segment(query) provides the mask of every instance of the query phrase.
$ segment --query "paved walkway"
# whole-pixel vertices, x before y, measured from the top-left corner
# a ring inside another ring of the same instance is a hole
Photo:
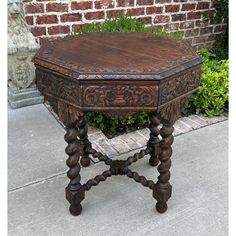
[[[173,195],[169,202],[169,210],[164,214],[158,214],[154,209],[155,201],[152,197],[151,190],[147,189],[124,176],[113,177],[86,193],[86,198],[82,203],[84,212],[78,217],[71,216],[68,211],[68,204],[64,197],[64,188],[68,182],[66,175],[65,155],[64,153],[65,143],[63,139],[64,131],[43,105],[38,105],[15,110],[9,110],[8,145],[8,213],[9,235],[26,236],[42,235],[46,236],[89,235],[131,235],[194,236],[218,236],[227,235],[227,216],[228,212],[227,205],[228,194],[227,166],[228,120],[175,137],[171,182],[173,186]],[[149,166],[147,157],[134,164],[132,168],[148,178],[155,180],[157,175],[157,169]],[[103,163],[96,163],[89,167],[81,169],[82,182],[102,172],[106,169]],[[133,151],[114,158],[127,158]],[[97,132],[91,128],[90,135]]]

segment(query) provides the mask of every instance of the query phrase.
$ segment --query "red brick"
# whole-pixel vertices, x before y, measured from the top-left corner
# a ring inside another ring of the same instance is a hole
[[[28,25],[33,25],[33,16],[25,16],[25,19]]]
[[[108,11],[107,12],[107,17],[109,18],[114,17],[119,15],[123,15],[125,11],[123,10],[110,10]]]
[[[46,15],[42,16],[37,16],[36,21],[37,24],[47,24],[58,23],[58,20],[56,15]]]
[[[44,11],[44,7],[42,3],[32,3],[25,5],[25,12],[28,13],[43,13]]]
[[[152,17],[141,17],[137,19],[139,20],[145,24],[145,25],[148,24],[152,24]]]
[[[83,29],[84,25],[85,24],[74,24],[76,25],[72,25],[72,31],[80,31],[82,27]]]
[[[48,3],[46,6],[46,11],[49,12],[67,12],[68,10],[68,4],[56,3]]]
[[[163,26],[161,25],[154,25],[151,27],[155,30],[159,31],[163,31]]]
[[[116,137],[110,140],[109,141],[109,142],[111,145],[119,154],[127,152],[133,149],[130,148],[132,147],[129,147],[127,143],[121,138],[120,137]]]
[[[199,2],[197,5],[197,10],[202,9],[209,9],[209,2]]]
[[[186,38],[188,39],[183,39],[188,42],[190,43],[188,44],[192,44],[193,42],[193,38]]]
[[[84,24],[76,24],[72,25],[72,31],[78,31],[82,28],[88,27],[91,25],[88,23]],[[95,23],[96,26],[98,26],[98,23]]]
[[[224,32],[226,30],[227,26],[225,25],[217,25],[214,30],[214,32]]]
[[[44,27],[35,27],[31,29],[32,34],[36,37],[44,35],[46,35],[46,28]]]
[[[170,0],[156,0],[155,2],[156,4],[163,3],[170,3],[172,1]]]
[[[154,20],[154,23],[166,23],[170,21],[170,16],[169,16],[159,15],[161,16],[156,16]]]
[[[187,11],[194,10],[196,6],[196,4],[192,3],[194,4],[187,3],[182,5],[181,11]]]
[[[109,8],[114,8],[114,2],[111,0],[98,0],[100,1],[95,1],[95,7],[96,9]]]
[[[213,32],[213,27],[203,27],[205,28],[201,28],[200,33],[200,35],[209,34]]]
[[[72,14],[65,14],[60,16],[61,22],[67,22],[80,21],[82,19],[82,15],[79,13],[74,13]]]
[[[189,0],[173,0],[173,2],[187,2]]]
[[[188,21],[180,23],[180,29],[183,29],[194,28],[194,21]]]
[[[144,8],[137,8],[133,9],[128,9],[127,12],[128,17],[129,16],[133,16],[144,15]]]
[[[117,7],[123,7],[134,6],[134,0],[118,0],[117,3]]]
[[[209,25],[209,20],[208,19],[205,19],[201,20],[197,20],[195,23],[196,27],[205,27]]]
[[[187,13],[187,18],[188,20],[199,19],[201,18],[201,13],[199,12],[191,12]]]
[[[153,3],[153,0],[137,0],[137,3],[135,4],[140,5],[153,5],[154,1]]]
[[[201,36],[199,37],[195,37],[193,41],[193,43],[204,43],[208,41],[208,36]]]
[[[179,23],[172,23],[170,24],[166,24],[163,26],[165,31],[170,31],[175,30],[175,31],[179,29]]]
[[[61,38],[62,37],[54,36],[56,37],[44,38],[46,37],[40,38],[39,37],[40,43],[40,45],[45,45],[50,41],[54,41]]]
[[[215,11],[216,10],[205,10],[207,11],[203,11],[204,17],[207,18],[208,18],[214,15]]]
[[[185,21],[186,19],[186,14],[175,14],[171,16],[172,18],[172,20],[173,22],[178,21]]]
[[[191,37],[198,36],[199,32],[199,29],[192,29],[190,30],[186,30],[184,36],[187,37]]]
[[[99,11],[97,12],[92,12],[84,13],[85,18],[88,20],[103,19],[104,19],[105,15],[104,11]]]
[[[208,36],[208,41],[214,41],[216,37],[216,34],[212,34]]]
[[[22,0],[23,3],[32,2],[34,0]]]
[[[163,12],[163,7],[147,7],[146,10],[146,14],[159,14]]]
[[[72,2],[71,5],[71,9],[74,10],[81,10],[92,9],[92,2],[83,1],[81,2]]]
[[[165,8],[165,12],[178,12],[180,8],[180,6],[178,5],[166,5]]]
[[[198,46],[198,50],[202,47],[203,48],[207,48],[211,49],[214,43],[214,41],[212,42],[206,42],[203,44],[199,44]]]
[[[65,34],[69,33],[70,29],[69,26],[51,26],[53,27],[49,27],[48,30],[48,34],[53,35],[61,34]]]

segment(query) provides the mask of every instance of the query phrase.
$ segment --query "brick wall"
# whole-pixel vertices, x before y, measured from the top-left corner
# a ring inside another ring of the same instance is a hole
[[[184,37],[195,47],[210,47],[214,41],[215,35],[224,31],[226,26],[224,22],[220,24],[212,24],[204,18],[203,14],[209,15],[213,14],[213,12],[211,0],[125,0],[76,0],[23,0],[23,6],[26,20],[29,25],[34,36],[42,43],[49,38],[62,37],[75,30],[79,30],[82,26],[94,22],[102,22],[109,17],[113,17],[118,14],[126,14],[126,15],[138,18],[143,21],[147,25],[151,25],[156,27],[160,27],[167,31],[171,32],[178,31],[183,32]]]

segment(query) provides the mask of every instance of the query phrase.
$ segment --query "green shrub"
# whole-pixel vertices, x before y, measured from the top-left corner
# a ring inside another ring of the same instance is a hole
[[[216,56],[207,49],[200,49],[200,55],[202,56],[203,60],[201,80],[201,84],[196,93],[193,95],[188,104],[188,107],[193,110],[197,113],[203,113],[209,116],[216,116],[222,114],[224,111],[224,107],[228,100],[228,60],[216,60]]]
[[[211,16],[210,15],[210,19],[213,23],[217,24],[218,23],[222,23],[220,22],[224,19],[228,19],[228,0],[213,0],[212,3],[212,5],[215,10],[215,14]]]
[[[116,132],[119,127],[121,127],[127,130],[131,127],[134,126],[138,128],[139,127],[145,127],[149,125],[149,121],[148,116],[149,118],[149,113],[147,112],[138,112],[132,115],[129,115],[127,118],[123,119],[113,119],[100,112],[87,112],[87,117],[89,125],[90,125],[99,129],[103,131],[108,131],[112,133]]]
[[[219,60],[227,60],[228,58],[228,27],[225,32],[222,33],[217,35],[214,43],[212,48],[212,52],[216,55],[216,59]]]
[[[212,3],[212,5],[215,10],[215,14],[211,15],[206,15],[205,17],[210,20],[213,24],[219,24],[223,21],[221,20],[225,20],[226,24],[226,26],[224,32],[221,33],[216,35],[216,38],[212,48],[213,53],[215,54],[218,60],[221,60],[228,59],[228,0],[213,0]]]
[[[211,3],[213,3],[213,7],[214,7],[216,11],[215,15],[211,16],[210,19],[213,23],[221,23],[224,18],[226,21],[226,28],[224,32],[216,36],[215,42],[212,49],[217,58],[217,59],[221,60],[228,59],[228,0],[215,0]]]
[[[178,32],[171,33],[171,35],[168,33],[164,31],[159,28],[156,29],[150,26],[146,27],[139,19],[133,18],[128,17],[124,15],[122,15],[115,17],[106,19],[103,24],[97,24],[93,23],[87,26],[85,26],[81,29],[79,31],[75,31],[70,34],[74,35],[77,35],[90,32],[144,32],[162,36],[170,36],[175,39],[182,39],[182,33]]]

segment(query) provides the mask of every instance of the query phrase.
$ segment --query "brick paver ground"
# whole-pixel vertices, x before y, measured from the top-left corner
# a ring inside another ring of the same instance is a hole
[[[110,157],[114,157],[119,155],[145,146],[147,141],[149,138],[149,129],[147,128],[142,129],[120,135],[109,140],[102,131],[93,127],[89,127],[88,135],[93,147],[98,151]],[[174,136],[180,135],[203,127],[223,121],[228,119],[226,116],[222,116],[209,118],[203,115],[194,115],[196,114],[186,117],[182,117],[177,120],[174,125],[175,130],[174,131]],[[45,104],[48,109],[54,116],[59,123],[57,116],[53,112],[49,106]]]
[[[102,132],[98,130],[94,133],[90,133],[89,137],[92,137],[91,142],[95,144],[99,151],[111,157],[119,155],[127,152],[133,150],[137,149],[146,145],[146,143],[149,138],[149,128],[142,129],[132,132],[125,134],[120,135],[109,140]],[[185,133],[213,124],[223,121],[228,118],[224,116],[209,118],[202,115],[191,115],[187,117],[182,117],[177,120],[174,126],[175,130],[173,135],[176,136]]]

